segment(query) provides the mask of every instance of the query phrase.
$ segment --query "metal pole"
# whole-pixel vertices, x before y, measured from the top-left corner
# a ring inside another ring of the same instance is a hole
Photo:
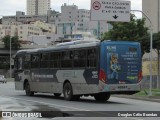
[[[158,57],[158,70],[157,75],[158,73],[157,78],[157,90],[159,87],[159,78],[160,72],[159,74],[160,70],[160,65],[159,67],[160,61],[159,63],[160,60],[159,55],[160,57],[160,53],[158,49],[157,51]]]
[[[11,34],[10,37],[10,78],[12,78],[11,69]]]
[[[160,64],[159,59],[159,54],[160,56],[159,51],[158,49],[158,69],[157,82],[157,90],[159,87],[159,81],[160,69],[159,62]],[[158,18],[157,16],[158,20],[158,33],[160,30],[160,21],[159,16],[160,18],[160,13],[159,8],[160,8],[159,4],[160,4],[159,0],[158,1]]]
[[[100,21],[98,21],[98,39],[100,39]]]
[[[153,34],[152,36],[153,32],[153,25],[150,19],[143,11],[137,10],[130,10],[133,11],[140,12],[147,18],[150,23],[150,82],[149,95],[150,97],[152,94],[152,48],[153,50],[152,46],[153,47],[152,43],[153,39]]]
[[[151,27],[150,34],[150,83],[149,96],[152,96],[152,42],[153,38],[152,33],[152,29]]]

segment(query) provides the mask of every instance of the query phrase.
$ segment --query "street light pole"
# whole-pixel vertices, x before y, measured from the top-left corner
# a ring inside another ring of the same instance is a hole
[[[11,42],[11,34],[10,36],[10,78],[12,78],[12,76],[11,72],[12,74],[11,69],[11,61],[12,63],[11,58],[11,46],[12,48],[11,44],[12,40]]]
[[[130,10],[134,12],[135,11],[136,12],[140,12],[146,17],[150,24],[150,83],[149,96],[152,96],[152,54],[153,44],[152,46],[153,40],[153,34],[152,36],[153,32],[153,25],[150,19],[143,11],[137,10]]]

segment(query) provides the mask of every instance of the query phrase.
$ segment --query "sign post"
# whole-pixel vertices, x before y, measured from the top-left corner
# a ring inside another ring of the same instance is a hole
[[[103,21],[101,20],[108,21],[114,21],[129,22],[130,20],[130,16],[131,2],[129,1],[112,0],[91,0],[91,20],[99,21],[99,20]]]

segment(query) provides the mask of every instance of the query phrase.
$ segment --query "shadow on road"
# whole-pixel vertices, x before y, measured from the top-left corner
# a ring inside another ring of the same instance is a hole
[[[88,97],[81,97],[80,99],[76,101],[71,101],[74,102],[78,102],[76,103],[81,102],[88,103],[101,104],[126,104],[128,103],[117,102],[111,101],[109,100],[105,102],[98,102],[93,99],[89,99]],[[32,97],[42,98],[53,99],[64,101],[65,101],[63,96],[57,97],[51,94],[47,94],[41,93],[43,94],[39,93],[37,94],[36,94],[33,96]]]

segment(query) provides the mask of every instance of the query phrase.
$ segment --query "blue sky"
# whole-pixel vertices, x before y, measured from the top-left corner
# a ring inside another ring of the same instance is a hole
[[[16,11],[21,11],[26,12],[26,0],[0,0],[0,16],[13,15],[17,14],[16,13]],[[60,11],[61,7],[62,4],[66,3],[71,5],[73,4],[77,5],[79,9],[88,9],[89,11],[91,4],[90,6],[91,0],[51,0],[51,8],[55,10]],[[129,0],[127,1],[131,1],[131,9],[134,10],[142,10],[142,0]],[[137,12],[135,13],[137,17],[140,17],[141,15],[141,13],[137,13]]]

